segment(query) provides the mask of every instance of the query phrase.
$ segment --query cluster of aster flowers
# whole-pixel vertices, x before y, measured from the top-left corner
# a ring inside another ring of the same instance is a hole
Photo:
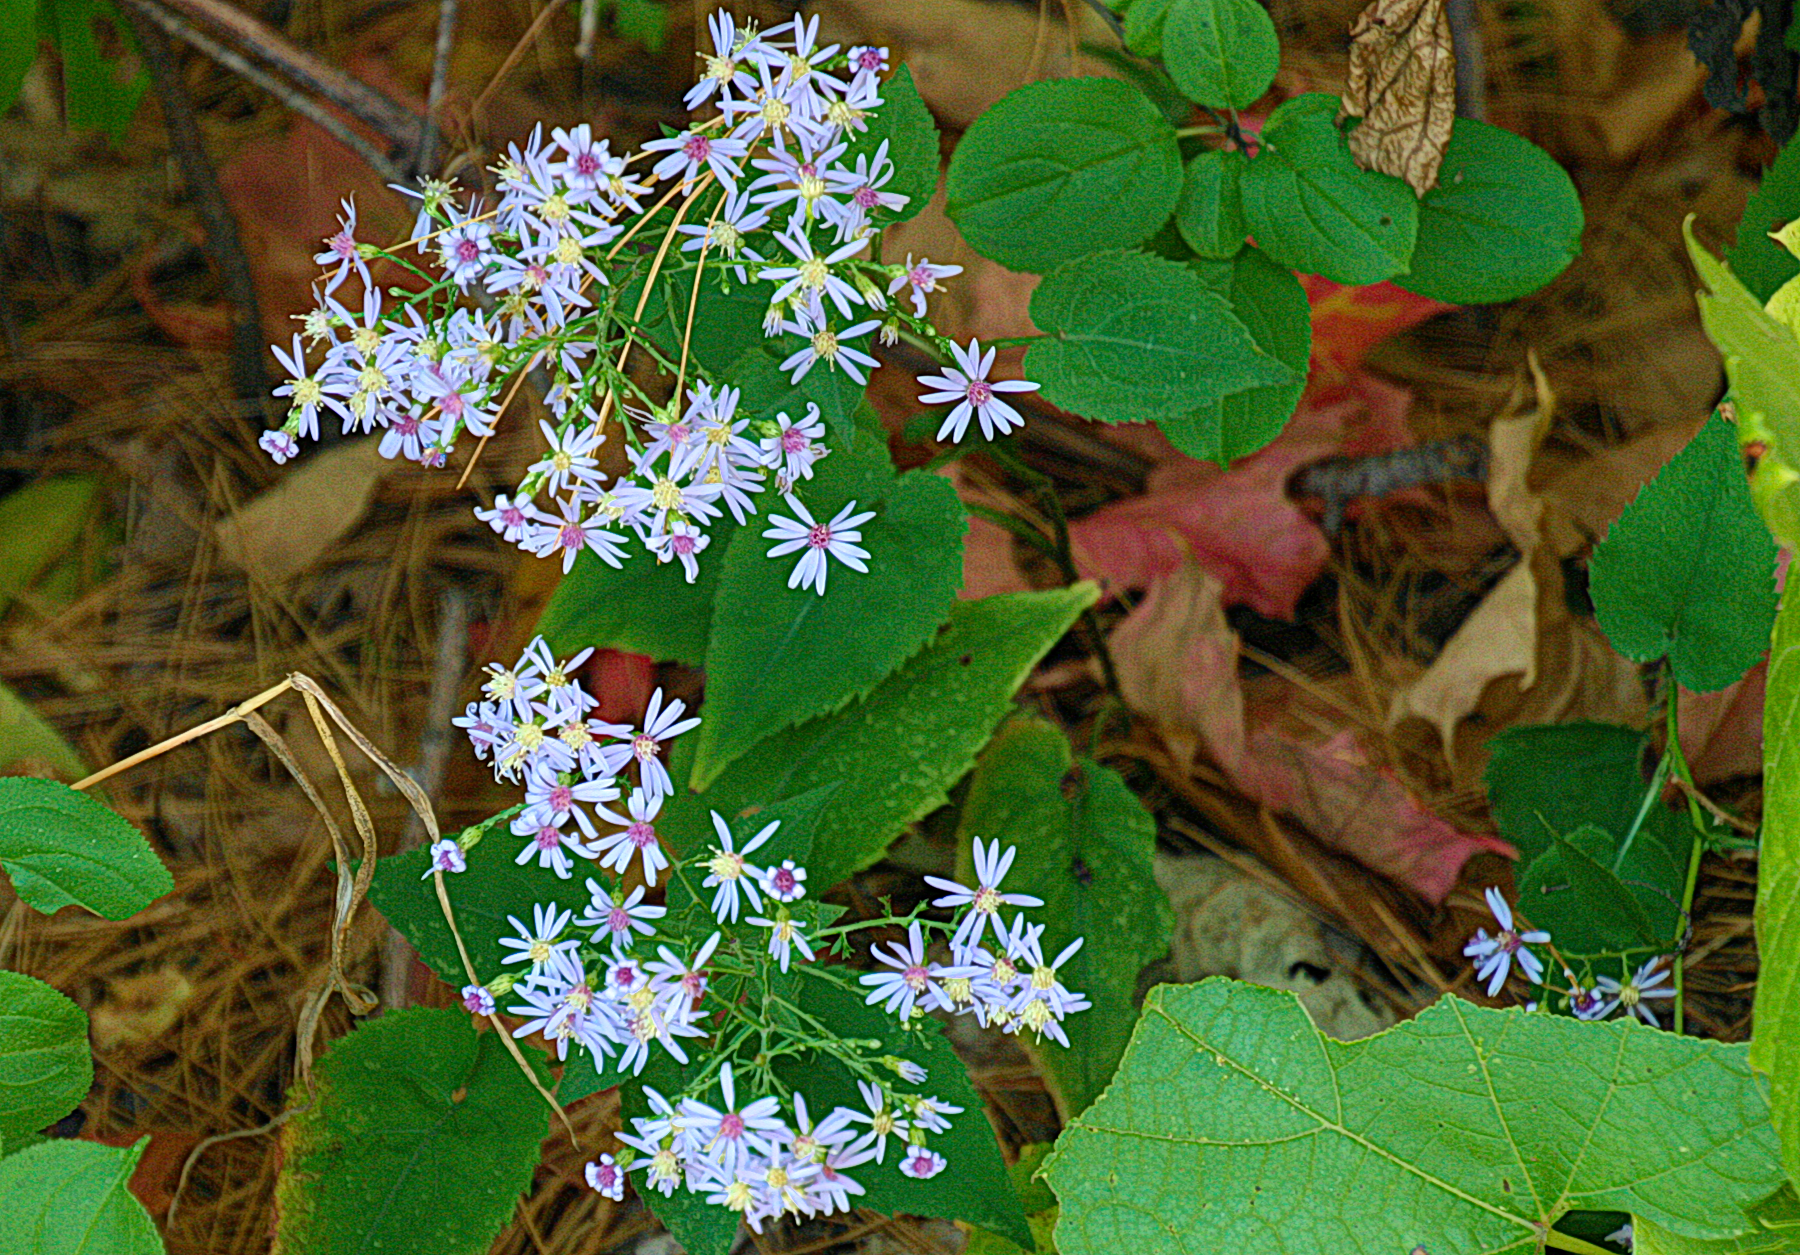
[[[728,514],[741,526],[771,485],[788,508],[770,519],[771,558],[801,553],[789,584],[824,590],[828,558],[866,572],[855,501],[826,503],[816,516],[801,499],[816,459],[828,451],[817,406],[756,418],[740,409],[740,392],[689,361],[688,344],[702,283],[747,286],[767,299],[762,333],[801,346],[779,363],[795,385],[814,370],[840,371],[861,385],[877,364],[868,341],[911,335],[955,364],[921,379],[927,404],[952,404],[938,437],[960,440],[974,418],[991,438],[1024,421],[1002,394],[1036,388],[1026,381],[989,380],[995,350],[945,340],[927,319],[927,297],[962,268],[920,260],[877,262],[881,215],[902,209],[909,197],[885,189],[896,173],[886,142],[853,154],[881,103],[886,49],[819,45],[817,17],[758,31],[719,11],[708,20],[712,51],[686,105],[716,114],[623,155],[585,124],[534,135],[499,163],[491,208],[438,181],[404,191],[422,202],[410,242],[437,273],[357,238],[355,205],[346,200],[340,231],[324,243],[318,301],[288,351],[274,349],[289,378],[275,392],[291,406],[286,421],[261,439],[277,462],[294,455],[329,411],[347,432],[381,430],[381,454],[441,467],[464,435],[491,436],[525,373],[539,367],[549,376],[546,454],[478,516],[510,542],[570,567],[583,549],[618,567],[635,539],[661,562],[679,561],[692,581],[711,526]],[[638,326],[654,283],[691,271],[689,318],[678,352]],[[660,404],[624,368],[635,349],[675,383]],[[423,286],[383,293],[369,266],[378,257],[406,267]],[[613,419],[625,437],[624,474],[603,472],[598,454]],[[658,215],[662,246],[635,236]],[[361,302],[347,296],[352,276],[361,283]]]
[[[1557,989],[1571,1015],[1580,1020],[1604,1020],[1620,1009],[1653,1027],[1661,1027],[1652,1002],[1674,998],[1675,991],[1669,983],[1673,965],[1659,955],[1633,969],[1622,961],[1619,978],[1599,973],[1586,982],[1566,965],[1563,970],[1566,987]],[[1463,954],[1473,960],[1477,980],[1484,982],[1488,997],[1498,996],[1515,967],[1530,985],[1550,991],[1543,960],[1531,946],[1552,947],[1548,931],[1519,928],[1513,911],[1497,886],[1484,890],[1485,900],[1498,928],[1492,935],[1482,926],[1464,947]],[[1526,1005],[1535,1011],[1540,1004],[1534,1001]]]
[[[923,1180],[945,1170],[947,1157],[931,1143],[963,1109],[923,1090],[927,1070],[876,1040],[844,1036],[771,991],[774,972],[825,982],[913,1028],[932,1011],[974,1015],[983,1024],[1068,1044],[1062,1021],[1090,1004],[1064,984],[1058,971],[1081,948],[1079,939],[1046,960],[1042,928],[1021,911],[1043,901],[1001,888],[1017,852],[976,840],[973,885],[927,876],[939,896],[905,916],[837,924],[838,909],[807,901],[808,869],[771,851],[783,821],[770,820],[745,837],[713,810],[714,845],[673,861],[655,830],[660,807],[674,789],[661,757],[670,741],[699,723],[657,690],[639,726],[609,724],[591,716],[597,704],[577,676],[588,651],[559,661],[539,637],[513,667],[490,666],[482,695],[457,722],[499,779],[524,785],[525,802],[511,813],[510,832],[522,842],[515,859],[570,880],[583,862],[589,899],[585,911],[539,902],[499,940],[505,971],[461,991],[466,1008],[477,1015],[516,1015],[515,1037],[543,1036],[560,1059],[621,1083],[640,1076],[656,1054],[699,1068],[699,1080],[671,1097],[641,1084],[643,1115],[619,1135],[620,1149],[587,1165],[589,1184],[617,1200],[629,1174],[666,1196],[681,1187],[737,1213],[757,1231],[772,1217],[825,1215],[849,1209],[870,1172],[893,1170]],[[771,1065],[816,1054],[834,1059],[857,1082],[860,1106],[815,1107]],[[825,952],[849,955],[848,937],[866,928],[904,937],[871,945],[872,972],[818,962]],[[466,852],[486,829],[434,844],[428,874],[467,872]],[[667,901],[650,900],[660,880]]]

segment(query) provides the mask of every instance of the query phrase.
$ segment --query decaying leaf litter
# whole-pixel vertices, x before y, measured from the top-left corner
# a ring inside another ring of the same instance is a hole
[[[1641,725],[1649,705],[1639,670],[1606,648],[1586,599],[1584,556],[1638,487],[1691,436],[1720,386],[1717,360],[1700,335],[1677,227],[1689,209],[1715,241],[1738,213],[1769,143],[1699,105],[1702,80],[1678,28],[1627,30],[1599,3],[1567,0],[1523,14],[1479,8],[1486,117],[1542,143],[1577,173],[1589,222],[1582,258],[1543,294],[1500,308],[1447,309],[1391,289],[1313,284],[1313,377],[1299,417],[1273,447],[1225,471],[1183,459],[1150,427],[1101,428],[1034,411],[1023,448],[1070,512],[1081,570],[1108,582],[1102,621],[1129,718],[1106,692],[1090,638],[1075,633],[1028,684],[1026,704],[1128,780],[1158,816],[1158,876],[1174,906],[1176,943],[1140,980],[1224,971],[1300,989],[1323,1027],[1350,1037],[1412,1012],[1443,988],[1474,996],[1458,955],[1486,884],[1507,877],[1481,787],[1487,740],[1513,724],[1595,718]],[[9,486],[39,494],[5,536],[0,631],[0,770],[73,778],[213,715],[295,670],[317,677],[379,746],[421,773],[440,762],[439,819],[454,826],[497,810],[473,765],[428,743],[433,678],[517,650],[554,575],[490,546],[466,511],[535,456],[535,430],[522,421],[490,445],[462,493],[453,475],[383,474],[347,445],[320,453],[311,476],[273,473],[233,392],[228,316],[196,245],[192,208],[168,193],[164,132],[150,110],[116,149],[63,135],[47,83],[0,127],[4,180],[0,444]],[[240,1134],[200,1149],[168,1229],[170,1250],[263,1250],[276,1163],[269,1132],[300,1058],[295,1029],[328,973],[334,878],[324,829],[284,770],[242,729],[188,745],[115,785],[107,797],[153,834],[177,872],[177,892],[129,927],[7,910],[4,962],[77,993],[95,1019],[96,1088],[81,1112],[82,1135],[119,1143],[153,1135],[134,1187],[160,1219],[201,1139]],[[522,45],[531,16],[504,5],[463,5],[445,103],[444,147],[453,168],[479,168],[539,114],[637,137],[675,119],[690,66],[692,13],[677,5],[661,52],[604,29],[580,63],[576,5],[550,15]],[[242,234],[270,339],[284,337],[343,186],[354,186],[366,220],[399,228],[407,213],[349,149],[226,71],[192,56],[181,67]],[[838,38],[880,38],[913,64],[923,94],[950,135],[1020,81],[1104,69],[1079,49],[1105,32],[1088,13],[975,0],[821,5]],[[1752,861],[1708,859],[1690,949],[1691,1023],[1725,1041],[1747,1035]],[[287,34],[416,108],[431,70],[434,11],[303,10]],[[649,1241],[649,1217],[586,1191],[568,1143],[551,1138],[531,1192],[496,1251],[577,1251]],[[1699,782],[1719,803],[1755,815],[1759,674],[1723,694],[1683,701]],[[1031,284],[961,247],[938,203],[890,242],[968,266],[951,329],[990,337],[1024,331]],[[1277,5],[1284,94],[1345,87],[1360,5]],[[960,1036],[1009,1146],[1047,1142],[1059,1120],[1037,1064],[1007,1044]],[[965,587],[984,592],[1061,583],[1062,573],[978,519],[965,558]],[[386,926],[365,911],[349,931],[347,965],[362,984],[440,1006],[451,996],[416,965],[385,972]],[[934,816],[847,888],[850,903],[899,885],[896,869],[943,868],[955,834]],[[796,1251],[846,1241],[940,1250],[958,1240],[941,1226],[872,1220],[858,1231],[776,1232],[768,1247]],[[1036,490],[1006,467],[976,456],[955,470],[964,498],[1032,518]],[[1433,37],[1394,71],[1442,103],[1441,6],[1385,6]],[[331,760],[297,707],[266,712],[312,778],[330,783]],[[351,758],[387,851],[407,834],[405,803]],[[626,710],[651,680],[639,663],[605,662]],[[617,1121],[605,1094],[571,1109],[584,1131]],[[1397,174],[1430,142],[1428,125],[1396,133]],[[1430,459],[1472,441],[1487,451],[1479,474]],[[657,680],[692,700],[700,677],[670,667]],[[341,1002],[325,1007],[321,1042],[349,1028]],[[882,416],[897,431],[914,405],[894,397]],[[1267,938],[1230,954],[1203,938]],[[1355,476],[1308,473],[1338,458]]]

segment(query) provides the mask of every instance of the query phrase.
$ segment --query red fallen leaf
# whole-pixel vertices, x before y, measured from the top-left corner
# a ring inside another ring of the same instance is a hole
[[[1351,730],[1343,729],[1322,743],[1298,740],[1272,727],[1263,727],[1250,735],[1235,783],[1249,797],[1296,820],[1312,834],[1374,870],[1408,886],[1438,904],[1455,885],[1465,862],[1477,852],[1492,851],[1516,859],[1516,849],[1496,837],[1466,834],[1422,806],[1393,774],[1372,764]]]
[[[580,670],[588,690],[599,700],[592,717],[608,722],[634,725],[643,715],[655,684],[655,661],[648,656],[611,649],[597,649]]]
[[[128,1183],[128,1188],[153,1218],[160,1218],[167,1213],[182,1168],[188,1155],[199,1140],[198,1134],[188,1131],[150,1130],[150,1140]],[[145,1130],[85,1136],[83,1140],[120,1148],[130,1147],[144,1136]]]
[[[1312,309],[1312,356],[1308,392],[1315,396],[1329,396],[1352,384],[1368,352],[1380,342],[1454,306],[1410,293],[1389,282],[1360,286],[1345,286],[1316,275],[1300,275]]]
[[[1268,617],[1291,618],[1300,594],[1324,570],[1330,546],[1314,521],[1285,495],[1287,480],[1299,467],[1332,455],[1386,452],[1415,443],[1405,418],[1412,394],[1368,375],[1357,375],[1333,400],[1322,404],[1307,398],[1281,435],[1266,448],[1224,469],[1182,455],[1168,446],[1168,456],[1150,475],[1144,495],[1112,504],[1071,524],[1070,535],[1081,574],[1099,580],[1108,591],[1147,586],[1191,559],[1221,582],[1225,604],[1245,604]]]

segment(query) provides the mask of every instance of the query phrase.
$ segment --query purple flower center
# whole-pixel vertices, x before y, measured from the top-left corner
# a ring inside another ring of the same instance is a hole
[[[816,524],[807,531],[807,546],[816,549],[823,549],[828,547],[832,540],[832,533],[828,524]]]
[[[745,1123],[741,1115],[735,1112],[726,1112],[720,1121],[719,1135],[729,1140],[735,1140],[741,1137],[745,1130]]]
[[[458,260],[464,263],[472,263],[478,260],[481,254],[481,247],[475,240],[465,238],[457,243],[456,254]]]
[[[902,974],[903,982],[916,993],[923,993],[927,987],[927,969],[917,963],[906,968]]]
[[[707,137],[700,135],[692,135],[683,145],[681,151],[693,162],[705,161],[709,158],[711,150],[711,142]]]
[[[1510,930],[1501,929],[1496,939],[1501,950],[1509,955],[1515,954],[1521,949],[1523,944],[1519,936]]]
[[[778,894],[785,895],[792,894],[797,886],[798,882],[792,871],[784,867],[773,870],[771,879]]]
[[[657,839],[654,826],[648,823],[637,821],[628,826],[626,830],[627,838],[634,847],[641,850],[656,844]]]
[[[629,931],[631,927],[631,918],[629,912],[620,906],[615,906],[608,914],[608,928],[615,934],[623,934]]]
[[[413,436],[418,432],[422,424],[418,417],[408,414],[397,418],[392,422],[393,429],[403,437]]]
[[[596,1166],[595,1178],[601,1189],[611,1189],[618,1180],[618,1170],[615,1165],[602,1164]]]
[[[871,72],[879,70],[881,63],[881,55],[876,49],[868,48],[860,52],[857,57],[857,64],[859,69]]]
[[[632,744],[634,755],[641,761],[647,761],[657,756],[659,744],[655,738],[645,734],[641,734],[634,738]]]
[[[466,405],[465,399],[459,392],[451,391],[443,396],[439,402],[441,411],[452,418],[459,418],[464,412]]]
[[[554,810],[566,812],[571,811],[574,801],[572,787],[565,785],[558,785],[550,791],[547,799]]]
[[[330,250],[338,256],[345,259],[351,258],[356,253],[356,245],[354,239],[346,232],[340,232],[329,241]]]
[[[976,406],[983,406],[991,402],[994,396],[994,390],[989,382],[982,380],[974,380],[969,383],[967,390],[967,396],[969,401]]]
[[[585,177],[591,177],[598,172],[600,165],[599,159],[590,151],[584,151],[575,156],[572,164],[576,173]]]
[[[810,438],[798,428],[791,427],[782,431],[780,438],[780,443],[783,450],[788,453],[799,453],[810,449]]]
[[[706,978],[700,972],[690,971],[683,974],[680,980],[681,987],[689,996],[692,1001],[697,1001],[703,996],[706,986]]]
[[[861,186],[853,193],[852,198],[855,204],[866,211],[877,207],[879,203],[879,194],[875,188],[868,185]]]
[[[586,542],[586,532],[584,527],[578,523],[572,522],[565,522],[558,530],[558,542],[561,547],[568,550],[576,550],[582,547]]]
[[[697,538],[689,534],[679,533],[671,536],[671,548],[678,555],[687,556],[695,553],[697,545]]]
[[[527,522],[526,516],[521,508],[515,505],[508,507],[500,513],[500,517],[503,523],[509,527],[521,527]]]
[[[535,846],[541,851],[548,851],[556,848],[560,841],[560,832],[555,826],[547,824],[539,829],[534,838]]]

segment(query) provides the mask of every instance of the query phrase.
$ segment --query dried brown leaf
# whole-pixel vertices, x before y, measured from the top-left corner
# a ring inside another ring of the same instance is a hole
[[[1352,24],[1347,80],[1341,115],[1364,118],[1349,138],[1349,147],[1360,166],[1403,178],[1420,196],[1434,186],[1452,128],[1455,111],[1455,62],[1445,0],[1375,0]]]

